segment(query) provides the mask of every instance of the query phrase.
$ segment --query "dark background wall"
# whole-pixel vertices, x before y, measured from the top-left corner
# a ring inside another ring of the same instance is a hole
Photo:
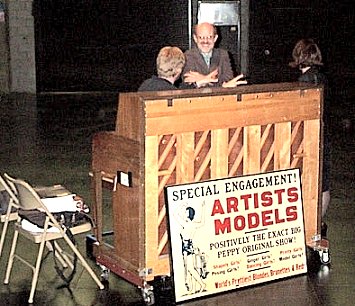
[[[140,0],[101,0],[34,0],[37,74],[38,92],[61,91],[134,91],[144,79],[154,73],[156,54],[163,45],[177,45],[184,50],[189,47],[189,1],[175,0],[158,1]],[[301,0],[285,1],[249,0],[248,57],[249,61],[248,76],[250,83],[277,82],[295,80],[297,72],[288,67],[293,46],[297,40],[303,37],[313,37],[320,46],[324,56],[325,68],[328,73],[334,93],[344,99],[354,96],[353,90],[354,80],[354,8],[351,0],[332,1],[328,0]],[[192,23],[196,22],[197,0],[192,0]],[[233,39],[230,51],[238,47]],[[229,30],[221,28],[222,32]]]
[[[100,1],[94,0],[37,0],[34,4],[36,43],[36,54],[38,91],[103,91],[107,90],[122,91],[136,90],[140,82],[151,75],[154,71],[155,58],[160,48],[165,45],[177,45],[183,48],[188,48],[187,7],[187,1],[176,0],[162,1],[134,0],[104,0]]]
[[[259,83],[263,83],[272,80],[277,82],[291,80],[295,80],[298,74],[298,70],[288,68],[288,64],[291,60],[292,49],[297,41],[301,38],[313,38],[319,45],[324,55],[328,55],[327,48],[329,40],[329,14],[327,0],[319,0],[307,1],[301,0],[287,1],[270,1],[260,0],[250,2],[249,53],[250,64],[249,69],[250,78]]]

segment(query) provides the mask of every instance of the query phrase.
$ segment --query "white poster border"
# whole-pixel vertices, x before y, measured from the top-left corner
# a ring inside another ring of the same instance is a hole
[[[204,181],[165,187],[169,237],[171,253],[171,266],[175,299],[177,303],[193,299],[302,274],[307,272],[305,233],[300,169],[296,168],[242,176]]]

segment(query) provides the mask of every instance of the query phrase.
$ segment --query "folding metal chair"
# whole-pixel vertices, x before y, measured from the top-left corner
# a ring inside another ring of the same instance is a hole
[[[31,267],[33,271],[32,283],[28,302],[33,304],[33,299],[38,279],[43,253],[46,242],[51,241],[55,241],[62,239],[65,241],[69,248],[77,257],[79,261],[93,279],[100,289],[104,289],[104,286],[83,257],[68,235],[68,229],[60,224],[59,223],[43,203],[33,187],[23,180],[6,177],[6,178],[9,183],[13,183],[17,191],[19,211],[17,221],[15,225],[15,230],[12,244],[5,276],[4,284],[8,284],[15,257],[16,258]],[[35,265],[32,264],[27,260],[16,253],[16,248],[19,234],[29,239],[33,242],[40,245]],[[22,226],[22,222],[21,211],[31,211],[36,209],[45,215],[43,230],[38,232],[30,231]],[[89,220],[84,223],[70,228],[70,232],[73,236],[90,231],[92,226]]]
[[[0,244],[0,257],[1,257],[7,231],[9,222],[17,220],[18,214],[17,216],[18,200],[15,188],[12,184],[8,184],[4,178],[0,175],[0,191],[8,193],[9,201],[7,204],[7,207],[6,212],[2,211],[1,216],[1,223],[4,223],[3,228],[1,233]]]
[[[1,223],[4,223],[1,235],[0,242],[0,259],[1,257],[3,248],[5,241],[6,236],[8,227],[10,221],[16,221],[18,217],[17,208],[18,210],[18,202],[16,186],[10,181],[6,179],[10,177],[5,173],[4,174],[5,180],[0,174],[0,192],[6,192],[8,196],[9,202],[6,204],[8,205],[6,211],[2,211],[1,215]],[[61,257],[62,251],[59,245],[56,242],[54,245],[56,249],[55,255],[57,259],[65,269],[69,266],[72,267],[71,263],[62,256]],[[47,249],[51,252],[54,251],[53,247],[48,241],[46,244]],[[48,187],[40,187],[38,191],[44,191],[42,190]],[[36,187],[36,192],[38,192]]]

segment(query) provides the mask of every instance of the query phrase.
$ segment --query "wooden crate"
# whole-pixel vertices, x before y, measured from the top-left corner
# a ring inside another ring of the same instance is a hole
[[[311,244],[314,238],[320,231],[320,208],[321,156],[323,88],[303,83],[282,83],[278,84],[249,85],[231,89],[222,88],[142,93],[120,93],[116,131],[99,133],[94,136],[92,168],[94,176],[93,187],[95,200],[94,215],[97,225],[95,232],[98,242],[95,249],[97,261],[127,280],[139,285],[160,275],[170,275],[169,248],[164,191],[166,185],[185,183],[293,168],[301,168],[306,237],[307,244]],[[106,180],[115,181],[118,172],[132,174],[132,182],[130,187],[117,183],[112,194],[112,207],[114,240],[113,245],[105,244],[103,238],[102,184]]]

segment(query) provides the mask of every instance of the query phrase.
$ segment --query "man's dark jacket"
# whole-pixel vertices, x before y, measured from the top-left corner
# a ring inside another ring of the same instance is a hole
[[[218,48],[214,48],[212,52],[212,56],[210,62],[210,66],[208,67],[203,57],[198,48],[193,48],[185,52],[186,62],[185,66],[182,73],[182,79],[184,74],[190,71],[195,71],[200,73],[206,75],[218,68],[218,83],[211,84],[211,86],[222,86],[223,82],[231,80],[233,77],[233,73],[228,52],[226,50]]]

